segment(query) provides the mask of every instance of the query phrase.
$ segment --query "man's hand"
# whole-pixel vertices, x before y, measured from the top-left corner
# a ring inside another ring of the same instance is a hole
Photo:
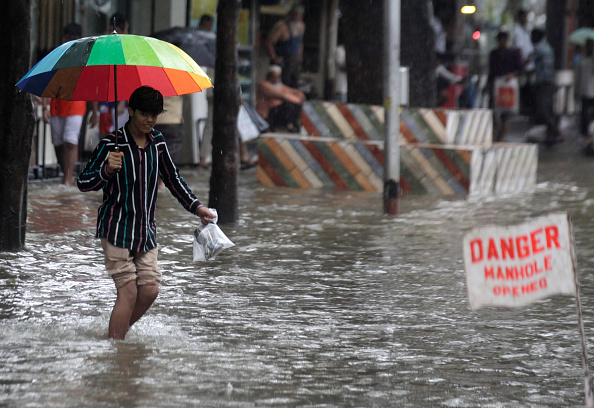
[[[94,110],[93,110],[89,119],[89,122],[90,128],[94,128],[98,124],[99,118],[98,112],[97,112]]]
[[[203,225],[206,225],[213,222],[215,215],[205,206],[201,206],[203,207],[199,207],[196,211],[196,215],[200,218]]]
[[[107,174],[112,175],[120,169],[121,169],[122,165],[123,152],[119,151],[115,152],[110,152],[108,157],[107,164]]]
[[[44,106],[43,109],[43,120],[45,123],[49,123],[50,121],[50,110],[49,106]]]

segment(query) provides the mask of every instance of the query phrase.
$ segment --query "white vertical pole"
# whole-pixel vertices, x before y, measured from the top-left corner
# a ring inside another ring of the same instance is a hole
[[[393,215],[398,214],[398,203],[400,188],[399,182],[400,176],[400,153],[399,149],[400,119],[399,111],[400,107],[400,87],[399,82],[400,60],[400,47],[401,13],[400,0],[384,0],[384,101],[385,119],[384,130],[385,134],[384,161],[384,214]]]

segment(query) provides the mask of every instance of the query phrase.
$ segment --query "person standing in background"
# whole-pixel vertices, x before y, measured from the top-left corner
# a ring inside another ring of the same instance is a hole
[[[181,154],[181,148],[184,137],[183,126],[183,96],[171,96],[164,98],[164,111],[159,115],[157,125],[158,129],[162,132],[165,137],[170,155],[172,160],[176,166],[179,166],[179,162]]]
[[[523,72],[526,73],[519,76],[520,112],[530,116],[534,113],[535,106],[535,97],[529,73],[534,70],[534,59],[533,61],[534,46],[531,39],[531,33],[528,24],[528,14],[526,10],[522,9],[517,11],[516,22],[514,26],[512,36],[512,48],[517,48],[520,52]]]
[[[427,5],[429,18],[429,22],[433,30],[434,34],[434,49],[435,53],[443,55],[446,54],[447,48],[447,34],[443,26],[442,20],[443,14],[443,7],[439,7],[436,12],[432,0],[428,0]]]
[[[511,49],[508,47],[509,35],[506,31],[500,30],[497,35],[497,47],[490,52],[489,57],[489,72],[486,86],[483,90],[483,93],[488,92],[490,96],[490,100],[489,107],[494,108],[496,99],[495,90],[495,79],[504,77],[506,81],[510,81],[522,73],[522,66],[520,52],[516,49]],[[494,109],[494,141],[499,142],[503,141],[507,133],[511,113],[507,112],[499,112]]]
[[[214,92],[213,88],[209,88],[202,92],[206,92],[207,106],[207,116],[200,142],[199,155],[199,169],[208,170],[209,168],[212,153],[213,113],[213,104]],[[214,24],[214,20],[212,16],[207,14],[201,16],[198,27],[198,30],[214,34],[212,32]],[[214,67],[204,67],[211,81],[214,87]]]
[[[594,109],[594,40],[588,39],[585,46],[584,54],[580,57],[577,69],[575,82],[576,86],[576,91],[581,99],[580,132],[584,138],[588,137],[589,126],[592,115],[592,109]]]
[[[290,10],[287,19],[280,19],[272,29],[266,41],[266,48],[271,60],[271,64],[280,66],[283,72],[282,81],[284,84],[292,88],[297,88],[298,86],[303,56],[303,39],[305,31],[305,25],[303,21],[304,7],[296,3]]]
[[[545,144],[551,145],[563,139],[558,130],[558,121],[554,111],[554,98],[556,91],[555,83],[554,54],[553,50],[545,38],[545,32],[541,29],[533,29],[531,35],[531,39],[534,45],[534,86],[533,90],[534,94],[534,122],[538,124],[543,123],[547,125]]]
[[[52,98],[42,98],[43,112],[43,118],[44,122],[49,123],[51,128],[52,140],[59,165],[63,174],[62,184],[69,186],[73,184],[74,167],[78,159],[78,147],[79,139],[84,117],[87,110],[87,103],[84,101],[70,101]],[[80,25],[76,23],[70,23],[64,27],[63,39],[63,43],[82,38],[82,29]]]
[[[346,68],[346,53],[344,45],[342,42],[339,42],[336,49],[335,60],[336,69],[335,78],[335,101],[342,103],[347,103],[347,98],[348,86]]]

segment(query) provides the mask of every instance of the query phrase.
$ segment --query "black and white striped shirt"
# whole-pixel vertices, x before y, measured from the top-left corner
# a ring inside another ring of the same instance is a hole
[[[123,154],[122,169],[110,177],[107,173],[107,159],[109,152],[115,149],[115,135],[110,135],[99,142],[84,170],[79,176],[77,184],[80,191],[96,191],[103,188],[103,202],[98,211],[96,238],[107,238],[112,245],[138,252],[150,250],[157,245],[155,215],[159,179],[160,175],[165,185],[178,200],[185,209],[194,214],[202,205],[180,175],[170,156],[163,135],[154,128],[148,135],[146,144],[143,149],[137,145],[126,124],[118,133],[118,145]]]

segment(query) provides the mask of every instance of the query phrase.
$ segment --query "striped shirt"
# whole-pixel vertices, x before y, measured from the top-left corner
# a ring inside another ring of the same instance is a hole
[[[100,141],[77,182],[79,190],[85,192],[103,190],[103,202],[98,211],[96,238],[107,238],[112,245],[138,252],[147,251],[157,246],[155,215],[159,179],[160,175],[165,185],[178,200],[185,209],[194,214],[201,204],[180,175],[169,154],[163,135],[154,128],[148,135],[146,144],[143,149],[137,145],[126,125],[118,131],[119,150],[123,153],[122,169],[111,176],[107,174],[107,159],[109,152],[115,149],[115,135],[110,135]]]

